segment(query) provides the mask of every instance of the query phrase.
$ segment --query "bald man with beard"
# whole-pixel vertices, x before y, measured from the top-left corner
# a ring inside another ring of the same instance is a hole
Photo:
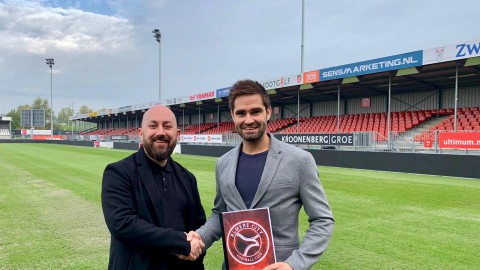
[[[108,269],[162,269],[166,270],[177,269],[203,269],[204,246],[203,242],[197,239],[187,239],[186,232],[198,229],[207,220],[200,199],[195,176],[170,157],[174,149],[180,132],[177,125],[175,116],[171,110],[164,106],[154,106],[145,112],[142,122],[142,127],[137,131],[142,141],[142,147],[135,153],[120,161],[107,165],[103,174],[101,198],[103,211],[107,227],[111,233],[110,256]]]

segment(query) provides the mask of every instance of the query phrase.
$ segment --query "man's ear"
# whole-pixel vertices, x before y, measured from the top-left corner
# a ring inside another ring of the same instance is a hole
[[[270,107],[272,106],[268,107],[266,111],[267,117],[267,121],[269,121],[272,113],[272,107]]]

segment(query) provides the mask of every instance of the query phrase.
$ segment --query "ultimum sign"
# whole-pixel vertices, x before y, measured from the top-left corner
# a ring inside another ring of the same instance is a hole
[[[440,132],[439,135],[439,147],[446,149],[448,148],[453,149],[480,149],[480,132],[459,132],[455,133],[451,132]]]

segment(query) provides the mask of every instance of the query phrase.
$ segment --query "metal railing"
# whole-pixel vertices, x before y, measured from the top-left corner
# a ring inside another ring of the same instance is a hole
[[[394,132],[390,132],[390,136],[377,132],[353,132],[354,140],[353,145],[328,145],[328,148],[324,145],[311,145],[305,144],[296,146],[307,149],[327,149],[348,150],[373,151],[411,152],[433,154],[457,154],[480,155],[480,149],[456,148],[441,148],[438,140],[440,133],[453,131],[447,131],[420,129],[416,129],[400,133]],[[208,145],[235,146],[241,143],[242,139],[237,133],[224,133],[222,136],[222,143],[208,144]],[[102,141],[109,141],[110,136],[90,135],[81,135],[76,134],[72,135],[64,135],[64,140],[85,141],[99,140]],[[129,139],[124,141],[138,143],[142,140],[137,136],[129,136]],[[186,143],[192,145],[207,145],[205,143]],[[455,133],[461,133],[474,132],[476,131],[458,131]],[[15,139],[23,139],[13,136],[11,136]]]

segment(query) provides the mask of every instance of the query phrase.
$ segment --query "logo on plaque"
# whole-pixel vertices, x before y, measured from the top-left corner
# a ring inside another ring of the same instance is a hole
[[[246,220],[246,221],[239,222],[232,226],[228,234],[227,245],[226,245],[231,257],[235,259],[238,262],[245,265],[250,265],[255,264],[264,259],[270,247],[270,243],[267,231],[259,224],[253,221]]]
[[[227,270],[251,270],[262,269],[276,262],[274,244],[269,209],[267,208],[258,208],[256,209],[240,210],[221,213],[220,220],[222,235],[223,248],[225,259],[225,266]]]

